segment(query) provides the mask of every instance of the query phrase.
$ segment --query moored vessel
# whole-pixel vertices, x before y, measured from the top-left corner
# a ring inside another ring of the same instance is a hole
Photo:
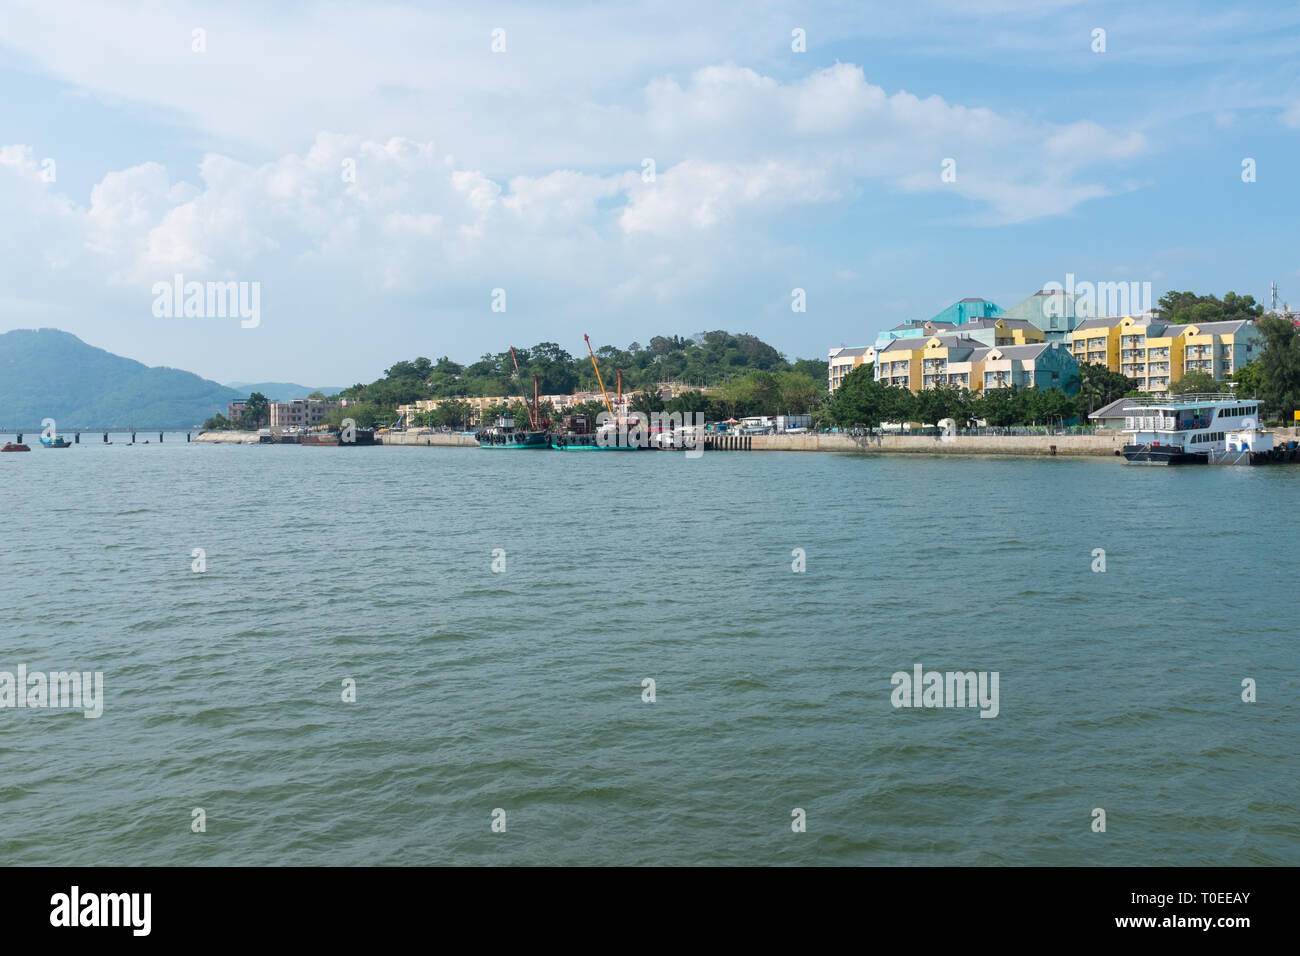
[[[597,426],[589,415],[580,413],[566,416],[561,420],[561,428],[550,436],[550,447],[562,451],[618,451],[635,450],[637,446],[633,444],[620,443],[618,427],[613,423],[607,423]]]
[[[550,425],[549,420],[543,420],[538,399],[538,377],[534,375],[534,397],[531,405],[525,404],[529,420],[529,429],[516,428],[514,417],[508,412],[498,417],[493,425],[479,430],[475,436],[481,448],[527,450],[551,448],[551,437],[548,430]],[[517,376],[519,371],[514,349],[511,345],[510,352]]]
[[[1229,393],[1192,393],[1166,397],[1144,396],[1132,400],[1134,413],[1125,417],[1125,430],[1133,439],[1124,445],[1121,453],[1128,463],[1158,465],[1259,463],[1280,458],[1274,454],[1272,432],[1258,428],[1259,403],[1257,399],[1238,398]]]
[[[516,428],[513,416],[507,414],[497,418],[493,425],[479,430],[474,436],[481,448],[506,449],[547,449],[551,447],[549,434],[542,430],[526,430]]]

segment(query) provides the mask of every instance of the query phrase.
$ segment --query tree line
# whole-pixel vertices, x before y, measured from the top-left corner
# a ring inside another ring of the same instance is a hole
[[[811,410],[825,390],[826,362],[818,359],[789,359],[755,336],[716,330],[689,337],[656,335],[644,346],[635,341],[625,349],[607,345],[595,349],[606,391],[614,395],[616,371],[622,370],[624,392],[651,389],[660,382],[671,381],[718,387],[718,392],[685,400],[694,410],[725,412],[724,416],[790,411],[797,414]],[[541,394],[569,394],[600,389],[589,355],[570,353],[555,343],[545,342],[530,347],[484,355],[476,362],[464,366],[444,356],[434,361],[424,357],[397,362],[373,383],[353,385],[339,394],[356,402],[341,413],[332,413],[327,420],[351,416],[362,428],[391,424],[397,419],[396,407],[422,400],[532,394],[534,374]],[[446,413],[441,407],[415,423],[453,427],[463,423],[465,409],[451,403]]]

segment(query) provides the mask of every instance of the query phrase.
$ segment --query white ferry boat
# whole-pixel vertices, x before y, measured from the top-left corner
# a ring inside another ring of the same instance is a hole
[[[1234,397],[1229,393],[1194,393],[1167,397],[1145,396],[1132,399],[1123,431],[1132,434],[1132,441],[1124,446],[1122,454],[1129,463],[1172,465],[1177,464],[1203,464],[1223,458],[1230,451],[1234,458],[1245,455],[1243,463],[1270,458],[1273,451],[1273,433],[1259,429],[1259,400]]]

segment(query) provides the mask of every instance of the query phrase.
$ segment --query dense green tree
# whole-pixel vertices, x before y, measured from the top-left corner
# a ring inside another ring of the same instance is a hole
[[[1093,412],[1137,389],[1137,381],[1110,370],[1104,365],[1088,363],[1081,363],[1079,367],[1079,387],[1076,411],[1082,418]]]
[[[791,364],[791,370],[794,374],[807,376],[818,383],[824,390],[828,379],[828,362],[824,359],[796,359]]]
[[[664,409],[665,404],[657,392],[648,390],[639,393],[632,398],[628,405],[629,410],[642,413],[648,416]]]
[[[1169,392],[1174,395],[1181,395],[1193,393],[1210,393],[1225,392],[1229,389],[1207,372],[1198,369],[1186,372],[1178,381],[1170,385]]]
[[[391,424],[397,418],[394,410],[381,408],[366,401],[343,408],[333,409],[326,413],[322,421],[324,425],[339,427],[345,419],[351,419],[359,428],[375,428]]]
[[[1257,359],[1239,368],[1232,378],[1235,394],[1242,397],[1258,397],[1262,386],[1262,362]]]
[[[882,392],[882,421],[894,423],[917,421],[921,418],[920,402],[917,396],[905,387],[885,386]]]
[[[664,411],[671,413],[693,414],[706,412],[709,406],[709,398],[699,391],[688,391],[664,403]]]
[[[964,426],[969,418],[971,404],[969,394],[966,390],[956,386],[943,386],[935,388],[922,390],[916,397],[915,414],[922,423],[936,425],[941,421],[949,418]]]
[[[1259,361],[1260,369],[1259,397],[1263,400],[1264,412],[1270,419],[1292,420],[1294,412],[1300,409],[1300,333],[1291,322],[1276,316],[1267,316],[1257,323],[1266,345]]]
[[[467,427],[473,415],[473,408],[467,401],[453,399],[440,404],[436,410],[439,414],[437,423],[440,427],[444,425],[455,428],[462,428]]]
[[[231,429],[231,422],[220,412],[205,420],[201,428],[206,431],[219,431]]]
[[[1019,389],[1014,386],[1007,388],[987,388],[974,404],[975,415],[991,426],[1002,427],[1020,424],[1022,420],[1023,404],[1018,395]]]
[[[1165,321],[1177,324],[1201,324],[1209,322],[1249,319],[1259,319],[1264,313],[1264,307],[1250,295],[1241,296],[1231,290],[1221,299],[1213,295],[1198,295],[1189,291],[1180,292],[1171,290],[1160,298],[1157,310]]]
[[[877,428],[885,418],[885,410],[888,388],[875,380],[873,364],[863,364],[852,370],[844,379],[819,416],[819,420],[840,428]]]
[[[764,371],[753,373],[742,380],[746,388],[746,411],[759,415],[777,413],[781,404],[782,391],[780,383],[774,374]]]
[[[269,401],[266,396],[259,392],[254,392],[249,397],[246,403],[242,421],[247,427],[254,428],[262,427],[269,424]]]
[[[799,415],[811,413],[825,398],[826,392],[825,380],[819,380],[800,372],[776,372],[779,394],[776,411],[778,414]]]
[[[646,348],[633,341],[626,349],[605,344],[595,349],[604,383],[611,393],[615,390],[616,370],[622,369],[625,392],[648,388],[665,381],[683,381],[713,387],[760,371],[776,375],[780,392],[764,394],[761,380],[746,400],[764,413],[811,409],[820,400],[826,381],[826,361],[802,358],[792,363],[755,336],[718,330],[690,336],[654,336]],[[517,371],[508,349],[463,366],[444,356],[434,363],[425,358],[397,362],[377,381],[344,389],[343,397],[372,403],[381,408],[391,408],[420,399],[519,394],[532,394],[532,376],[537,374],[540,392],[549,394],[598,389],[597,376],[584,349],[574,356],[555,343],[544,342],[530,348],[516,347]],[[739,407],[744,397],[733,394],[727,400]],[[785,376],[800,375],[797,388]],[[807,380],[815,383],[816,396],[806,387]]]

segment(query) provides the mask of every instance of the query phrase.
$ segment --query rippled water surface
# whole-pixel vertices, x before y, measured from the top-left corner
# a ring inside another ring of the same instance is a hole
[[[96,721],[66,710],[0,709],[0,859],[12,864],[708,864],[1300,864],[1296,594],[1300,467],[1143,469],[1108,460],[950,459],[783,453],[573,454],[440,448],[322,448],[189,445],[175,435],[159,446],[93,445],[0,456],[4,533],[0,548],[0,671],[102,670],[105,713]],[[894,709],[890,675],[923,668],[999,672],[999,716],[981,720],[976,709]],[[1258,703],[1241,702],[1243,678],[1258,682]],[[194,807],[207,811],[207,833],[190,832]],[[807,833],[791,832],[792,809],[807,811]],[[1106,809],[1107,833],[1091,832],[1093,808]],[[491,832],[493,809],[506,810],[506,833]],[[1091,572],[1095,548],[1106,549],[1106,573]],[[206,572],[191,571],[193,548],[206,551]],[[493,549],[505,549],[506,572],[492,573]],[[346,678],[356,680],[356,703],[340,700]],[[656,681],[656,702],[642,702],[643,679]],[[806,572],[792,572],[793,549],[805,550]]]

